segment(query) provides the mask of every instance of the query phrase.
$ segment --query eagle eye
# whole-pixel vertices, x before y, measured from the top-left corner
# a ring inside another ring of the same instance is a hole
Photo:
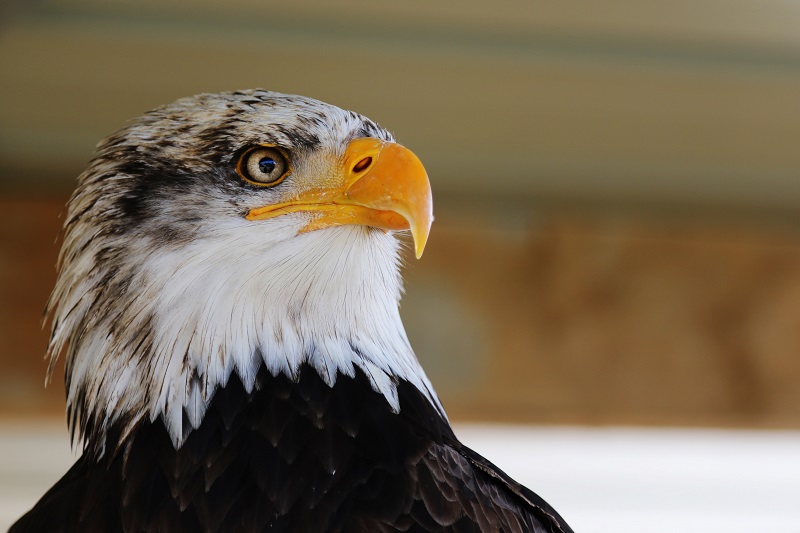
[[[258,185],[274,186],[281,182],[289,172],[290,168],[287,158],[282,151],[274,147],[262,146],[258,146],[246,151],[240,158],[236,168],[237,172],[242,178],[251,183]]]

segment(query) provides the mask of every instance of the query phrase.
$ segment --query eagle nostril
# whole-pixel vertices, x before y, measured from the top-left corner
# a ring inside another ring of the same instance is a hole
[[[372,157],[365,157],[356,163],[353,167],[352,171],[357,173],[367,169],[372,163]]]

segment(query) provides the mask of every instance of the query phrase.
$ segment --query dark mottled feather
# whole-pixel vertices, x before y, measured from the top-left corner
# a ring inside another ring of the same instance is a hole
[[[486,531],[571,532],[570,528],[543,500],[517,483],[476,453],[461,445],[444,419],[414,386],[400,382],[401,413],[393,413],[384,397],[372,389],[367,378],[359,372],[355,378],[339,375],[335,387],[328,387],[311,367],[302,367],[297,381],[261,370],[256,391],[248,394],[236,377],[216,393],[203,422],[176,451],[161,421],[141,422],[116,451],[96,460],[88,451],[58,483],[10,530],[14,533],[33,531],[312,531]]]

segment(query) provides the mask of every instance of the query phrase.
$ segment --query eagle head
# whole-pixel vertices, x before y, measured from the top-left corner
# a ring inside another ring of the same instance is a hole
[[[424,167],[412,152],[396,143],[389,132],[361,115],[308,98],[257,90],[193,96],[151,111],[100,143],[68,206],[58,280],[48,305],[52,328],[50,347],[51,367],[60,354],[65,355],[69,423],[87,442],[100,442],[111,423],[133,428],[139,420],[162,418],[176,447],[198,426],[215,391],[236,374],[249,392],[260,368],[292,377],[307,362],[332,386],[339,374],[352,376],[359,368],[394,409],[399,409],[396,384],[400,378],[413,384],[441,411],[438,400],[410,347],[397,310],[403,283],[399,274],[400,243],[395,232],[410,230],[418,258],[424,249],[432,219],[431,191]]]

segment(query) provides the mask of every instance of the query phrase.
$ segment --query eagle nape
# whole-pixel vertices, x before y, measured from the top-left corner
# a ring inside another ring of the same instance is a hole
[[[399,232],[411,231],[417,258],[423,253],[433,219],[431,188],[422,162],[381,126],[363,116],[309,98],[255,90],[188,97],[149,112],[100,143],[69,204],[57,281],[46,310],[52,327],[50,361],[65,357],[68,423],[84,449],[74,465],[10,531],[331,531],[336,532],[437,531],[572,532],[564,520],[546,502],[457,440],[433,388],[410,347],[397,309],[402,289]]]

